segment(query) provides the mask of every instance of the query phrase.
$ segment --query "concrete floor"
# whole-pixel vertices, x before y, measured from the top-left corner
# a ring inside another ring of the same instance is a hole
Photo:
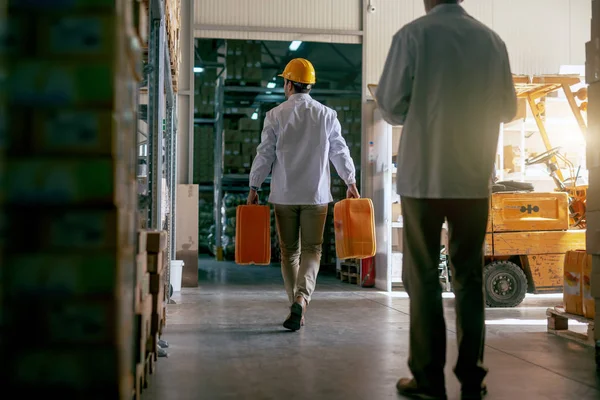
[[[407,376],[408,300],[403,292],[387,294],[341,283],[333,277],[322,276],[307,315],[307,326],[297,333],[286,332],[281,325],[288,312],[281,276],[278,267],[243,267],[201,259],[200,287],[176,293],[172,298],[178,303],[168,306],[167,328],[163,338],[170,342],[169,357],[159,359],[157,370],[143,396],[143,400],[195,400],[202,399],[293,400],[360,400],[400,399],[394,388],[398,377]],[[532,296],[516,309],[491,309],[487,311],[488,327],[486,362],[490,370],[487,381],[490,392],[488,400],[555,399],[600,399],[600,382],[595,373],[594,350],[546,333],[545,309],[561,302],[560,296]],[[459,386],[451,371],[456,355],[453,298],[446,298],[449,346],[447,380],[449,399],[459,399]]]

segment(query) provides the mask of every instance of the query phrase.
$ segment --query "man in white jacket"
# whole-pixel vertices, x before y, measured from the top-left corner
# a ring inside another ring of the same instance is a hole
[[[401,394],[421,399],[446,399],[444,368],[446,360],[446,330],[438,271],[439,261],[440,231],[446,218],[449,226],[449,250],[456,304],[459,355],[454,371],[462,384],[462,399],[480,399],[487,391],[483,382],[488,370],[483,366],[484,328],[483,252],[488,213],[491,180],[498,141],[500,123],[511,121],[516,113],[517,103],[506,45],[498,35],[468,14],[460,5],[463,0],[424,0],[427,14],[403,27],[394,37],[376,94],[378,105],[385,120],[394,125],[403,125],[398,158],[397,188],[401,198],[404,228],[403,282],[410,299],[410,339],[409,366],[414,378],[400,378],[396,387]]]
[[[346,143],[341,134],[341,127],[335,111],[312,99],[309,93],[316,80],[314,66],[307,59],[292,59],[280,76],[284,78],[284,89],[287,100],[267,113],[261,138],[250,174],[250,191],[247,204],[258,204],[258,190],[272,170],[270,201],[274,206],[277,228],[281,250],[281,267],[286,290],[291,304],[291,311],[284,323],[285,328],[294,331],[299,330],[304,323],[304,313],[315,287],[320,264],[324,229],[329,203],[333,201],[330,189],[330,160],[334,165],[338,173],[348,186],[347,198],[360,198],[356,185],[355,168]]]

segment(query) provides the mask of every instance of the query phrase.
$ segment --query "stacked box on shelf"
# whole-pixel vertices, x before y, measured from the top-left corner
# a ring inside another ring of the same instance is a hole
[[[147,345],[147,352],[153,355],[155,361],[157,357],[157,352],[158,340],[166,321],[166,315],[165,296],[169,282],[165,281],[165,271],[169,266],[169,261],[167,255],[168,236],[166,231],[148,231],[146,248],[147,256],[147,271],[149,275],[149,293],[151,297],[152,310],[151,312],[149,337]]]
[[[592,254],[592,294],[596,300],[595,315],[595,325],[600,327],[600,116],[600,0],[593,0],[592,5],[591,40],[586,45],[586,80],[588,84],[588,125],[586,162],[589,173],[589,188],[587,194],[586,214],[587,220],[587,241],[586,246],[588,254]],[[600,367],[600,347],[597,343],[596,350],[597,354],[596,365]],[[600,329],[595,329],[595,339],[600,341]]]
[[[227,174],[245,174],[249,173],[252,161],[256,152],[256,149],[260,141],[260,121],[247,118],[241,118],[238,122],[238,130],[225,129],[224,134],[224,172]]]
[[[149,5],[148,0],[134,0],[133,5],[133,23],[135,32],[139,39],[143,47],[147,47],[148,42],[149,26]]]
[[[208,183],[214,181],[214,129],[213,125],[194,125],[194,183],[199,184]]]
[[[8,176],[3,180],[1,189],[6,215],[4,226],[6,250],[2,274],[2,350],[6,390],[16,390],[29,396],[59,396],[71,398],[131,398],[136,367],[134,349],[135,232],[137,160],[135,110],[141,55],[131,22],[132,2],[64,2],[15,1],[9,1],[9,25],[1,52],[8,61],[6,87],[8,114],[6,139]]]
[[[135,316],[134,335],[135,339],[134,352],[136,366],[135,379],[135,385],[136,399],[139,399],[142,390],[146,385],[146,362],[148,354],[147,344],[150,338],[151,326],[152,304],[152,298],[150,294],[150,274],[148,273],[147,234],[146,230],[139,230],[138,234],[136,262],[136,281],[134,294],[135,302]]]
[[[216,85],[217,75],[216,70],[211,68],[212,69],[206,69],[201,73],[195,75],[194,90],[194,113],[196,118],[206,118],[210,119],[215,117]]]
[[[247,41],[229,40],[227,46],[226,69],[226,75],[227,83],[233,85],[251,85],[256,86],[261,84],[262,80],[262,71],[261,66],[262,62],[262,50],[260,41]]]
[[[168,47],[171,63],[171,74],[173,82],[173,90],[177,93],[177,86],[180,62],[180,28],[181,6],[181,0],[167,0],[162,3],[165,5],[165,27],[168,43]]]

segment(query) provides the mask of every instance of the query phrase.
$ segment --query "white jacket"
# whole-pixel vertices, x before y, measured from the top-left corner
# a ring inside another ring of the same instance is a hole
[[[303,205],[326,204],[333,201],[330,188],[330,160],[347,185],[356,183],[354,164],[345,141],[341,134],[341,128],[336,112],[320,103],[307,94],[292,94],[288,100],[268,112],[265,119],[261,142],[257,150],[257,155],[253,163],[250,175],[250,187],[260,187],[272,169],[270,203],[285,205]]]

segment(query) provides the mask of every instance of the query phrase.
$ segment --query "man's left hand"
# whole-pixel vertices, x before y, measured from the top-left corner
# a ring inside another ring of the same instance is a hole
[[[356,184],[352,184],[348,186],[347,194],[347,198],[350,199],[355,198],[353,199],[358,199],[361,197],[357,188]]]

